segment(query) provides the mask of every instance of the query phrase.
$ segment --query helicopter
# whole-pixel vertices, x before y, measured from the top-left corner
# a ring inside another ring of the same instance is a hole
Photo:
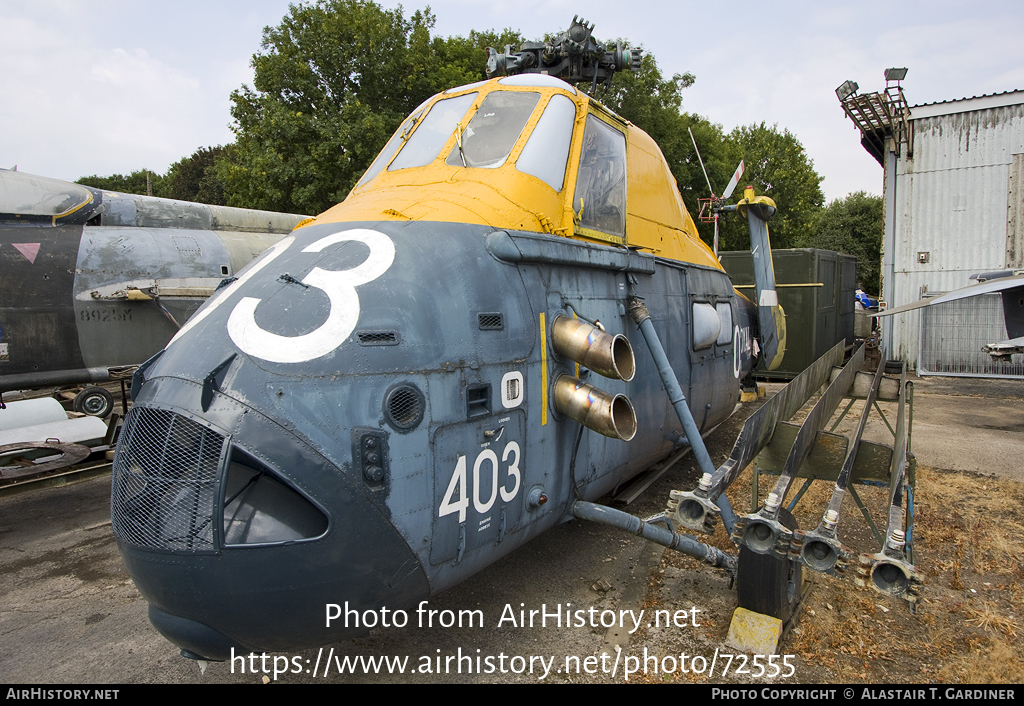
[[[100,382],[125,375],[160,349],[219,284],[289,232],[304,216],[207,205],[109,191],[12,170],[0,170],[0,392],[56,385]],[[114,404],[106,389],[91,384],[75,397],[74,411],[105,418]]]
[[[650,137],[572,84],[597,83],[638,65],[639,51],[594,41],[593,25],[575,17],[570,29],[552,40],[488,53],[489,80],[447,90],[427,100],[406,118],[343,202],[298,227],[221,286],[170,342],[137,370],[132,382],[133,407],[126,418],[114,460],[111,505],[113,530],[128,571],[149,605],[150,622],[189,659],[226,660],[237,651],[286,651],[321,645],[363,634],[325,617],[325,606],[341,604],[360,613],[405,608],[459,583],[547,530],[590,511],[592,502],[686,443],[692,445],[705,469],[710,462],[699,438],[731,415],[753,369],[778,365],[785,350],[785,320],[774,291],[767,223],[776,205],[748,188],[736,209],[750,221],[758,272],[755,302],[738,293],[689,216],[663,154]],[[694,542],[701,556],[719,550]]]

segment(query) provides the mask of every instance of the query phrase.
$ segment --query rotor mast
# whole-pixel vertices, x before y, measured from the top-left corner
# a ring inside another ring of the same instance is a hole
[[[606,45],[594,40],[592,33],[595,25],[575,15],[569,29],[556,37],[550,42],[523,42],[518,52],[513,52],[512,45],[506,45],[502,54],[488,46],[487,78],[524,73],[536,73],[550,75],[572,84],[591,82],[593,91],[599,81],[609,86],[614,72],[628,70],[639,71],[642,51],[618,44]]]

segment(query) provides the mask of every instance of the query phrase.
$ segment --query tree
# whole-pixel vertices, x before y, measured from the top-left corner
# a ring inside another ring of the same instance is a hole
[[[733,130],[729,138],[739,145],[746,167],[740,187],[752,184],[757,195],[766,195],[776,202],[778,211],[769,224],[773,249],[794,247],[814,230],[814,220],[824,203],[824,196],[820,186],[822,178],[815,170],[799,140],[786,128],[780,133],[776,125],[769,127],[763,122],[759,125],[742,126]],[[723,249],[745,249],[749,246],[746,224],[731,235],[729,241],[723,241]],[[742,234],[739,242],[733,239]]]
[[[799,247],[817,247],[857,256],[857,280],[868,293],[877,294],[879,290],[880,268],[880,254],[884,225],[883,198],[861,191],[833,201],[817,215],[812,232],[799,242]]]
[[[103,190],[113,191],[130,194],[147,195],[147,175],[149,179],[148,183],[153,195],[159,196],[162,185],[163,177],[149,170],[141,169],[128,175],[116,174],[105,177],[93,175],[80,178],[76,183]]]
[[[485,78],[485,45],[521,41],[515,33],[471,33],[470,38],[432,38],[433,14],[417,11],[407,21],[400,10],[385,10],[370,0],[320,0],[313,4],[292,5],[279,26],[265,28],[261,52],[253,56],[254,87],[243,86],[232,93],[234,125],[237,140],[229,158],[219,162],[217,174],[225,185],[229,205],[314,214],[342,201],[404,117],[421,102],[438,91]]]
[[[721,195],[741,160],[745,161],[746,169],[732,200],[742,196],[743,185],[753,185],[757,194],[769,196],[777,202],[778,212],[770,224],[773,247],[792,247],[798,239],[811,234],[815,216],[824,203],[821,181],[803,147],[792,133],[764,123],[737,128],[725,136],[721,127],[698,115],[682,112],[682,91],[696,81],[692,73],[676,74],[670,79],[664,79],[653,56],[644,54],[639,72],[616,73],[609,88],[600,85],[594,95],[620,115],[650,134],[661,147],[687,207],[695,219],[699,213],[698,199],[709,197],[708,180],[716,195]],[[749,230],[746,222],[736,217],[720,218],[719,232],[721,249],[749,249]],[[692,131],[707,172],[706,179],[687,128]],[[710,245],[713,228],[701,228],[701,235]]]
[[[225,158],[228,148],[218,146],[199,149],[190,156],[183,158],[171,166],[162,180],[159,195],[163,197],[215,205],[226,205],[224,186],[217,176],[216,169],[217,162]]]

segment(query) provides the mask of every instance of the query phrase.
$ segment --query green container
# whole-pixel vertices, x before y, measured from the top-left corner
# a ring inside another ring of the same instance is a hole
[[[756,377],[792,379],[838,342],[845,339],[848,345],[853,343],[856,282],[856,260],[854,256],[818,249],[789,249],[772,251],[779,303],[785,312],[787,332],[786,350],[781,367],[771,372],[761,371]],[[755,296],[752,257],[749,251],[720,252],[721,263],[739,291],[753,301]]]

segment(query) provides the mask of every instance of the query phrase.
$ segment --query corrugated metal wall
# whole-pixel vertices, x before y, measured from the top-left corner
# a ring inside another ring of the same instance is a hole
[[[897,164],[893,292],[891,306],[919,300],[925,292],[948,291],[972,284],[968,277],[976,272],[1006,268],[1007,244],[1008,196],[1013,155],[1024,153],[1024,104],[921,118],[913,121],[914,139],[913,159],[903,154]],[[892,355],[920,365],[920,312],[912,312],[894,317]],[[927,253],[927,262],[920,262],[919,253]]]

